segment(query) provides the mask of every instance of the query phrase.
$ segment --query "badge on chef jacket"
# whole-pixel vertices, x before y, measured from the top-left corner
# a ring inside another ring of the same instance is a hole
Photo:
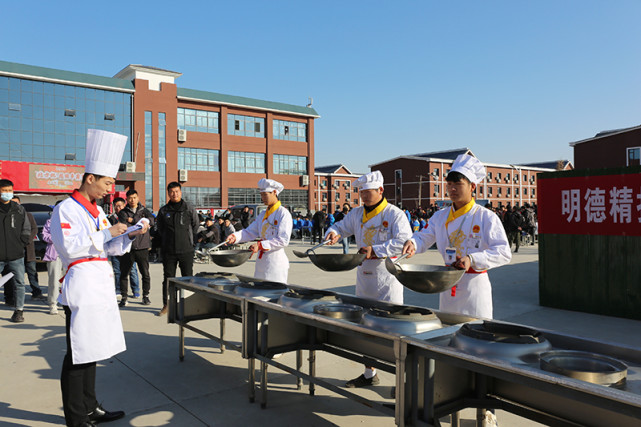
[[[452,264],[456,261],[456,248],[454,247],[447,247],[445,250],[445,262],[448,266]]]

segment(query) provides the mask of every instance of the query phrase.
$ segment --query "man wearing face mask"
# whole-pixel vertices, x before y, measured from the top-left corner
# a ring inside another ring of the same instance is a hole
[[[0,272],[7,266],[8,272],[13,273],[14,293],[14,312],[10,320],[15,323],[24,322],[23,312],[24,308],[25,287],[24,278],[25,273],[24,258],[24,248],[31,240],[31,226],[24,208],[13,200],[13,183],[6,179],[0,179]]]

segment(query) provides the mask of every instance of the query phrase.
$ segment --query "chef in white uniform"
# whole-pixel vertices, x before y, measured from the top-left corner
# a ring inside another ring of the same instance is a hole
[[[360,252],[366,254],[366,259],[357,269],[356,296],[403,305],[403,286],[385,267],[383,258],[399,255],[405,242],[412,234],[409,222],[405,214],[398,208],[388,203],[383,196],[384,179],[380,171],[374,171],[362,176],[354,182],[354,187],[358,188],[363,205],[352,210],[340,221],[334,224],[327,230],[325,238],[333,245],[342,238],[354,235]],[[365,374],[347,382],[346,387],[360,387],[379,384],[375,369],[366,366]]]
[[[67,352],[62,366],[61,385],[65,418],[68,426],[87,425],[88,421],[94,423],[112,421],[125,416],[123,411],[110,412],[101,407],[95,396],[96,361],[107,359],[126,349],[121,320],[113,285],[114,281],[113,271],[107,259],[108,256],[119,256],[129,251],[134,236],[147,230],[148,226],[143,224],[142,229],[127,236],[121,236],[128,227],[124,224],[111,225],[102,209],[96,204],[96,200],[101,199],[111,190],[120,165],[127,137],[109,132],[89,129],[87,135],[85,174],[81,186],[67,199],[56,206],[51,219],[51,234],[52,240],[66,270],[58,300],[63,306],[66,314]]]
[[[486,174],[485,168],[479,160],[472,156],[464,154],[457,157],[447,178],[447,191],[453,204],[450,208],[438,211],[429,219],[428,227],[415,234],[404,244],[403,253],[423,253],[435,243],[446,264],[467,270],[463,276],[452,289],[440,294],[439,310],[453,312],[475,317],[492,318],[493,312],[491,284],[487,273],[488,269],[498,267],[509,263],[511,259],[511,252],[505,231],[497,215],[490,210],[476,204],[472,195],[478,183],[484,179]]]
[[[292,232],[293,222],[290,212],[279,201],[278,196],[285,186],[275,180],[262,178],[258,183],[262,202],[269,207],[261,214],[246,228],[230,235],[226,241],[231,244],[245,242],[260,239],[259,241],[251,245],[250,250],[254,253],[258,253],[258,258],[255,265],[254,277],[275,282],[287,283],[289,264],[284,248],[289,245],[290,237]]]

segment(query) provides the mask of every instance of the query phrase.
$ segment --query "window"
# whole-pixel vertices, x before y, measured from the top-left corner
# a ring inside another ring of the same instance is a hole
[[[144,111],[144,123],[145,133],[144,137],[145,145],[145,205],[151,209],[153,206],[153,155],[152,132],[153,134],[152,125],[152,111]],[[164,192],[164,189],[160,190]]]
[[[327,193],[322,193],[322,201],[325,202],[327,201]]]
[[[502,193],[502,189],[503,188],[499,187],[497,189],[497,194],[500,196]]]
[[[627,166],[636,166],[640,165],[641,149],[641,147],[630,147],[632,148],[627,148],[628,157],[627,158]]]
[[[259,137],[264,138],[264,118],[231,114],[227,114],[228,122],[228,134],[231,135],[255,137]]]
[[[88,128],[103,129],[128,136],[122,163],[132,159],[131,141],[131,95],[107,90],[91,89],[69,85],[0,76],[0,160],[51,163],[71,165],[83,165],[85,160],[86,136]],[[112,116],[114,120],[104,120],[106,115]],[[76,154],[73,159],[65,154]]]
[[[273,168],[275,174],[298,175],[305,175],[307,172],[307,158],[303,156],[294,156],[286,155],[274,154],[273,159]]]
[[[491,181],[492,177],[492,172],[488,172],[487,175],[487,176]]]
[[[506,179],[509,180],[510,178],[510,173],[506,173]]]
[[[166,187],[166,114],[164,113],[158,113],[158,145],[159,167],[159,177],[160,197],[160,204],[163,205],[166,203],[166,193],[163,189],[167,188]]]
[[[527,195],[527,187],[523,188],[523,194],[526,195]]]
[[[279,198],[282,204],[289,207],[300,208],[308,208],[308,202],[309,196],[307,190],[295,190],[285,189],[280,193]]]
[[[335,201],[339,202],[340,200],[340,193],[336,192],[335,197]]]
[[[177,108],[177,125],[178,129],[184,129],[188,131],[204,132],[209,133],[219,133],[219,114],[218,112],[181,108]]]
[[[501,173],[499,171],[497,174],[497,177],[500,181],[501,177]]]
[[[435,184],[434,187],[434,192],[438,193],[440,190],[440,186],[439,184]]]
[[[433,174],[437,177],[439,176],[439,168],[434,168]]]
[[[259,190],[256,188],[228,188],[228,200],[227,204],[230,206],[238,205],[251,204],[255,204],[262,203]]]
[[[511,192],[511,190],[508,186],[508,188],[506,188],[506,196],[510,196]]]
[[[535,196],[535,188],[532,188],[531,193],[532,196]]]
[[[527,181],[527,176],[525,173],[523,176],[523,180],[524,182]]]
[[[182,194],[184,199],[193,206],[197,208],[221,207],[221,203],[220,188],[210,187],[190,187],[182,186]]]
[[[188,148],[178,147],[178,169],[184,169],[198,171],[202,171],[215,172],[219,171],[219,150]]]
[[[358,199],[353,199],[353,203],[354,205],[358,205]]]
[[[265,153],[240,152],[230,151],[228,154],[228,172],[247,173],[265,173]]]
[[[346,193],[345,196],[345,202],[349,202],[350,201],[350,197],[351,197],[349,193]]]
[[[273,120],[273,137],[276,139],[296,141],[305,142],[307,141],[307,128],[306,123],[302,123],[290,121],[277,120]]]
[[[491,196],[492,194],[492,187],[487,187],[487,192],[488,196]]]

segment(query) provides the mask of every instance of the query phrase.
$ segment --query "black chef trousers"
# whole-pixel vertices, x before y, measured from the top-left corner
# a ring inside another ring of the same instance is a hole
[[[129,252],[124,254],[120,257],[120,269],[121,273],[120,278],[120,289],[122,297],[126,299],[128,294],[129,275],[135,261],[142,277],[142,294],[144,297],[148,297],[150,290],[149,256],[149,249],[133,249]]]
[[[181,276],[193,276],[193,272],[194,252],[190,252],[181,254],[168,254],[164,252],[162,253],[163,271],[164,276],[163,285],[163,305],[166,305],[168,300],[168,279],[176,276],[177,265],[180,267]]]
[[[95,392],[96,363],[72,364],[72,352],[70,338],[71,311],[68,306],[64,306],[65,317],[67,352],[64,358],[61,375],[61,386],[63,402],[63,407],[67,426],[74,427],[80,425],[88,420],[88,414],[94,411],[98,405]]]

